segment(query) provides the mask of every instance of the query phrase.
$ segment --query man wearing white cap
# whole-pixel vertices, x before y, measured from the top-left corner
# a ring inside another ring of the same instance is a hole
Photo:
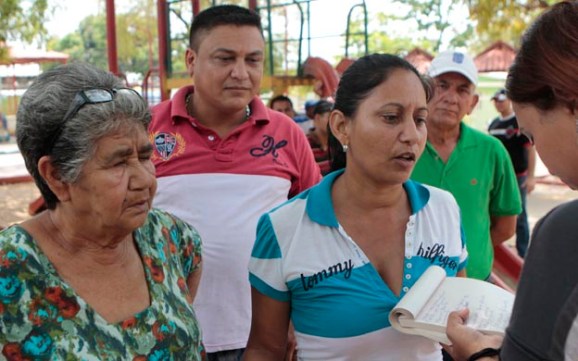
[[[428,105],[428,116],[427,120],[428,140],[425,150],[414,169],[412,176],[414,180],[450,191],[456,199],[462,211],[462,219],[469,258],[466,270],[468,277],[487,280],[491,275],[493,259],[493,246],[498,245],[514,235],[516,223],[516,215],[521,212],[521,203],[515,174],[508,153],[500,141],[491,136],[471,128],[463,122],[463,118],[472,112],[479,100],[476,92],[477,70],[473,61],[467,54],[455,51],[446,51],[439,54],[432,62],[428,72],[435,82],[435,93]]]

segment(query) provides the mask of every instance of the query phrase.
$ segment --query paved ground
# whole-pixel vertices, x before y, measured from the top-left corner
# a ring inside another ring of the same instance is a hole
[[[559,185],[537,184],[535,191],[528,196],[528,211],[530,224],[533,226],[537,220],[547,213],[555,206],[570,200],[577,199],[578,197],[578,192],[572,190],[564,185]]]

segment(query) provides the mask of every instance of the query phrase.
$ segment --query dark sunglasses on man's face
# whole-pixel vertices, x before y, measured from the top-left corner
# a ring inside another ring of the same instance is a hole
[[[115,94],[122,92],[127,92],[132,94],[136,94],[139,98],[142,98],[138,92],[130,88],[115,88],[111,89],[97,88],[92,89],[87,89],[77,92],[67,112],[64,117],[60,127],[56,131],[52,139],[52,148],[60,136],[67,121],[74,117],[80,110],[84,106],[88,104],[95,104],[113,102]]]

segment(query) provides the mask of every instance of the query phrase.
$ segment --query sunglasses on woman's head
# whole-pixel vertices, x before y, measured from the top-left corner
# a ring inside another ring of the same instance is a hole
[[[97,88],[93,89],[88,89],[79,91],[75,96],[71,105],[68,111],[65,115],[63,119],[63,124],[77,114],[80,109],[84,106],[88,104],[94,104],[110,102],[114,100],[114,95],[119,92],[127,92],[135,94],[140,97],[139,93],[133,89],[129,88],[116,88],[110,89]]]
[[[62,133],[63,128],[67,121],[74,117],[80,110],[84,106],[88,104],[95,104],[112,102],[116,93],[125,92],[135,94],[142,99],[141,95],[136,90],[129,88],[114,88],[110,89],[98,88],[93,89],[87,89],[77,92],[68,110],[64,116],[61,125],[55,132],[52,138],[52,148]]]

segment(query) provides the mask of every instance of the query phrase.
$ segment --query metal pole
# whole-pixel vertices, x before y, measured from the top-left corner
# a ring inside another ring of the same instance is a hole
[[[368,31],[368,14],[367,7],[365,1],[366,0],[362,0],[362,5],[364,13],[364,33],[365,51],[365,55],[368,55],[369,53]]]
[[[168,37],[167,20],[167,7],[166,0],[158,0],[157,5],[157,16],[159,47],[159,70],[160,86],[161,100],[167,100],[169,97],[169,92],[166,85],[167,79],[167,60],[168,52],[167,41]]]
[[[192,1],[193,15],[194,16],[196,16],[201,10],[200,0],[190,0]]]
[[[108,60],[109,70],[115,74],[119,74],[118,67],[117,47],[116,36],[115,11],[115,0],[106,0],[106,16],[107,38],[107,46]]]
[[[272,13],[271,1],[267,0],[267,9],[268,23],[268,27],[267,32],[268,30],[269,52],[269,75],[272,76],[274,75],[274,64],[273,53],[274,55],[273,46],[273,40],[272,23],[271,25],[272,20],[272,16],[271,11]]]

